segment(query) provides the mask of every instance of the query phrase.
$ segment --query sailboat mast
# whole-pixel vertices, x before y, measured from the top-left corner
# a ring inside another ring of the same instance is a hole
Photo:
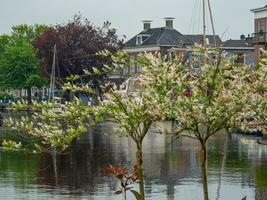
[[[205,0],[203,0],[203,47],[206,47],[206,17],[205,19],[206,11],[206,4]]]
[[[212,27],[213,35],[214,42],[214,46],[217,47],[217,45],[216,42],[217,44],[216,40],[215,31],[213,19],[211,7],[210,2],[210,0],[208,0],[208,5],[210,17]]]
[[[56,58],[56,45],[55,43],[54,48],[53,60],[52,67],[50,81],[50,87],[49,98],[48,100],[50,101],[54,99],[54,95],[55,83],[55,74]]]

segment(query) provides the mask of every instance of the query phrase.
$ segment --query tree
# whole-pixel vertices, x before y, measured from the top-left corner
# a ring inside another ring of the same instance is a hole
[[[45,83],[45,79],[40,76],[39,70],[40,64],[39,60],[36,56],[36,52],[33,48],[32,45],[27,42],[23,39],[18,39],[11,36],[9,38],[10,43],[5,46],[3,52],[0,57],[0,86],[3,88],[21,89],[26,88],[28,95],[28,103],[31,103],[31,87],[42,87]]]
[[[232,126],[232,123],[238,115],[242,113],[245,106],[248,102],[247,94],[248,76],[250,71],[248,67],[244,65],[237,65],[227,59],[223,52],[204,48],[194,48],[193,53],[192,62],[184,62],[180,59],[171,61],[174,65],[163,64],[160,62],[154,62],[154,73],[146,73],[147,79],[150,83],[150,87],[155,89],[158,93],[162,94],[162,99],[170,98],[172,102],[170,103],[166,113],[169,117],[175,119],[177,124],[173,134],[177,136],[183,136],[196,139],[200,142],[201,150],[200,156],[203,182],[204,199],[208,200],[207,161],[207,143],[209,138],[216,133],[224,129]],[[203,60],[209,60],[209,64],[204,64]]]
[[[48,29],[48,26],[41,24],[30,25],[24,24],[20,24],[22,25],[17,25],[12,27],[11,34],[14,38],[18,39],[22,39],[29,43],[30,44],[34,44],[35,40],[41,35],[44,34],[42,33]]]
[[[32,44],[38,36],[42,34],[47,27],[44,25],[39,25],[37,24],[32,26],[24,25],[18,25],[12,27],[11,35],[2,35],[0,38],[0,73],[1,71],[0,80],[0,87],[4,88],[21,89],[26,88],[28,95],[28,103],[31,103],[31,87],[42,87],[46,83],[45,79],[41,76],[40,71],[40,62],[36,55],[36,51],[33,47]]]
[[[143,141],[154,122],[165,120],[165,105],[169,105],[170,100],[164,98],[164,101],[161,101],[161,95],[158,95],[158,91],[150,89],[145,76],[142,76],[131,80],[135,86],[132,93],[123,94],[114,88],[114,85],[107,84],[103,89],[105,100],[100,102],[94,109],[95,123],[107,122],[108,121],[112,122],[119,127],[118,132],[119,133],[124,136],[128,136],[133,140],[136,145],[136,160],[137,164],[139,185],[140,199],[145,200],[143,168]],[[107,67],[106,70],[121,69],[128,66],[129,62],[128,61],[129,55],[123,52],[119,52],[115,55],[106,51],[101,54],[112,58],[113,62],[113,66]],[[152,55],[148,56],[140,55],[140,61],[132,61],[136,64],[139,64],[143,70],[147,69],[147,73],[152,72],[153,67],[153,63],[160,60],[163,64],[163,59],[153,57]],[[69,83],[65,85],[65,89],[76,91],[88,91],[89,86],[87,85],[78,86],[74,84]],[[90,74],[91,73],[85,70],[86,74]]]
[[[249,103],[246,105],[245,110],[236,120],[238,124],[239,123],[242,124],[242,128],[245,130],[249,130],[253,129],[260,130],[264,133],[266,133],[267,129],[267,88],[267,52],[263,51],[262,50],[263,55],[263,59],[256,65],[254,69],[250,71],[250,73],[248,77],[248,93],[247,97],[249,98]]]
[[[111,64],[111,59],[97,55],[95,54],[102,50],[106,49],[114,53],[122,46],[122,40],[119,40],[115,29],[111,29],[109,21],[104,23],[103,27],[99,28],[92,25],[87,19],[83,20],[81,15],[75,15],[72,20],[65,24],[57,25],[46,30],[35,42],[35,46],[38,50],[38,56],[42,61],[43,67],[42,71],[48,77],[51,73],[51,68],[53,60],[53,48],[56,44],[57,60],[56,80],[58,85],[62,85],[70,75],[82,75],[84,69],[89,70],[91,73],[95,67],[96,68],[101,71],[105,64]],[[101,72],[101,75],[97,74],[92,74],[92,76],[80,77],[82,79],[78,83],[85,81],[90,82],[99,93],[101,93],[101,82],[106,79],[107,74]]]

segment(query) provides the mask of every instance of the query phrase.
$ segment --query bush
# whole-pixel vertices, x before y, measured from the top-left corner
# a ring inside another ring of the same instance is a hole
[[[5,97],[8,99],[14,99],[14,95],[4,92],[0,92],[0,99],[3,99]]]

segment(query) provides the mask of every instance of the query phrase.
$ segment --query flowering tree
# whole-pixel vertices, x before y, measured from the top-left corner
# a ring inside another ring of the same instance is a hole
[[[166,115],[176,120],[177,124],[172,133],[177,136],[184,136],[198,140],[201,145],[201,163],[203,182],[204,199],[208,200],[207,165],[207,149],[206,145],[208,140],[211,136],[219,131],[232,126],[232,123],[235,119],[242,111],[248,100],[247,95],[248,76],[250,72],[249,67],[242,65],[236,65],[225,57],[224,53],[219,51],[202,48],[193,49],[192,60],[185,62],[181,58],[162,64],[154,61],[154,70],[148,68],[143,71],[143,75],[151,87],[160,95],[161,94],[160,102],[165,101],[169,103]],[[209,59],[209,64],[203,64],[202,60]],[[167,64],[171,62],[173,64]]]
[[[245,108],[245,112],[236,119],[238,123],[242,124],[242,128],[247,130],[247,129],[251,130],[252,129],[260,130],[266,133],[267,127],[267,109],[266,111],[267,105],[267,52],[263,51],[263,59],[259,62],[260,63],[254,67],[256,68],[250,71],[250,75],[248,78],[249,82],[248,86],[249,92],[252,95],[248,95],[249,101]]]
[[[94,107],[95,123],[110,121],[118,125],[120,134],[130,137],[136,144],[136,160],[137,164],[140,195],[141,200],[145,200],[143,170],[143,141],[148,132],[151,127],[152,123],[165,120],[165,114],[166,110],[164,109],[172,101],[169,99],[159,99],[162,97],[158,93],[159,91],[150,88],[150,85],[147,84],[146,76],[139,76],[138,78],[132,79],[137,87],[133,88],[133,92],[121,93],[122,92],[112,87],[112,84],[107,84],[105,88],[103,88],[105,99],[104,101],[100,102],[98,106]],[[154,68],[155,64],[160,64],[164,65],[164,59],[159,56],[155,57],[151,54],[147,55],[140,55],[140,61],[132,61],[151,73]],[[102,53],[102,55],[109,56],[113,58],[113,66],[106,67],[107,71],[114,69],[120,69],[129,65],[128,54],[123,52],[119,52],[115,55],[107,51]],[[64,87],[69,90],[88,92],[89,85],[85,85],[77,87],[77,85],[68,82]],[[90,71],[85,71],[85,74],[90,74]],[[95,71],[95,73],[100,73],[99,71]],[[168,65],[171,63],[165,63]]]

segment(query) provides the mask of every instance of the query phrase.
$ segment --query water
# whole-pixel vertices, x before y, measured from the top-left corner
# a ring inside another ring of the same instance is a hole
[[[111,134],[110,127],[105,126],[94,130],[89,134],[81,139],[80,143],[67,154],[59,157],[57,161],[57,179],[56,181],[51,155],[32,155],[20,153],[0,152],[0,199],[39,200],[79,199],[102,200],[122,200],[121,196],[114,195],[114,191],[118,188],[118,183],[113,177],[104,173],[102,169],[110,164],[129,167],[134,164],[133,160],[135,156],[135,144],[128,138],[122,138]],[[209,153],[208,169],[210,199],[231,200],[239,200],[245,196],[250,200],[256,199],[261,200],[267,199],[267,146],[258,145],[255,138],[234,135],[228,143],[226,135],[222,134],[212,137],[208,145]],[[146,195],[148,200],[203,200],[199,160],[199,146],[197,142],[187,139],[175,140],[170,136],[150,133],[144,141],[144,160]],[[128,199],[133,199],[130,195]]]

